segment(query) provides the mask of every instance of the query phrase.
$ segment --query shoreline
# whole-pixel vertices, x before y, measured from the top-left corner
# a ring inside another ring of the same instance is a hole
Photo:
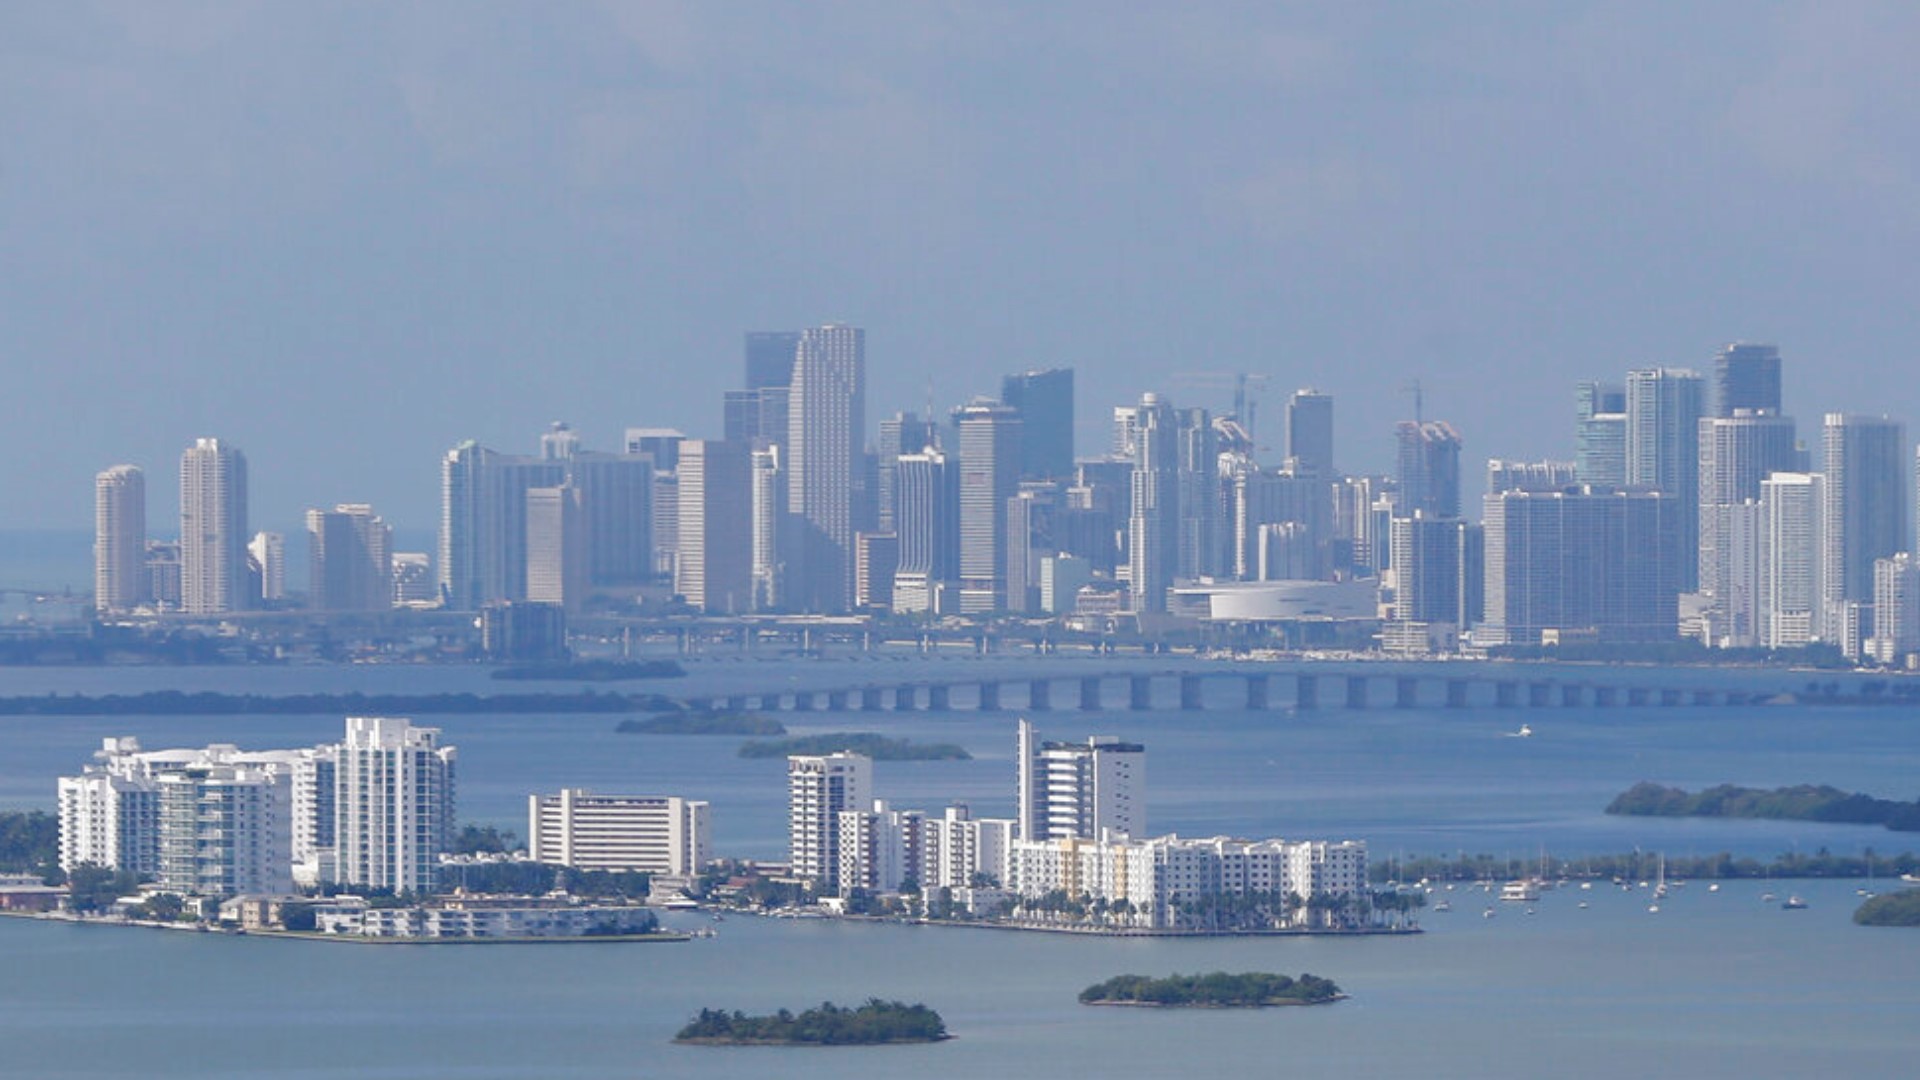
[[[256,930],[213,926],[195,923],[174,923],[105,917],[89,918],[66,914],[0,910],[0,916],[35,922],[94,927],[150,930],[220,936],[373,945],[538,945],[682,943],[693,940],[693,933],[666,931],[643,934],[561,936],[545,937],[389,937],[262,929]]]

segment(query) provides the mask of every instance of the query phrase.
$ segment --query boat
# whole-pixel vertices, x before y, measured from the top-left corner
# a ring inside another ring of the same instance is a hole
[[[1901,880],[1908,884],[1920,885],[1920,872],[1909,872],[1901,875]]]
[[[1449,901],[1442,899],[1433,906],[1432,910],[1437,913],[1450,912],[1452,909]]]
[[[1764,903],[1773,903],[1777,898],[1776,894],[1770,891],[1768,891],[1763,893],[1760,899]]]
[[[1504,733],[1506,737],[1515,738],[1530,738],[1534,733],[1529,724],[1523,723],[1517,731]]]
[[[1578,907],[1580,909],[1588,909],[1590,905],[1588,901],[1583,900],[1579,902]]]
[[[1808,908],[1809,906],[1806,900],[1797,895],[1790,895],[1781,905],[1784,910],[1802,910]]]
[[[1495,909],[1490,906],[1483,912],[1483,918],[1491,919],[1495,917],[1496,913]]]
[[[1711,883],[1708,887],[1708,892],[1718,892],[1721,886],[1717,883]]]
[[[1500,901],[1521,902],[1534,902],[1539,900],[1539,892],[1531,882],[1519,878],[1504,885],[1500,894]]]

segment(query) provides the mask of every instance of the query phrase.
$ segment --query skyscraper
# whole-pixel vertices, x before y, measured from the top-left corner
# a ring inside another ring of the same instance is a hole
[[[854,530],[855,466],[861,455],[865,420],[864,390],[865,376],[864,331],[850,326],[829,325],[801,332],[792,373],[787,451],[788,511],[793,542],[788,560],[789,607],[816,612],[845,612],[852,604],[852,541]]]
[[[1873,600],[1873,562],[1907,549],[1907,458],[1903,424],[1888,418],[1830,413],[1824,417],[1825,483],[1824,543],[1825,639],[1836,641],[1847,603],[1870,605]]]
[[[751,610],[753,601],[753,473],[749,449],[740,443],[692,439],[682,442],[679,475],[680,529],[675,590],[691,605],[707,613],[739,613]]]
[[[1402,421],[1397,425],[1399,498],[1397,513],[1408,517],[1417,512],[1436,518],[1458,518],[1461,510],[1460,472],[1461,436],[1451,425],[1443,421]]]
[[[311,509],[306,514],[310,556],[309,607],[321,611],[373,611],[391,607],[392,551],[392,529],[366,504],[340,504],[330,511]]]
[[[801,333],[790,331],[752,331],[745,334],[745,385],[748,390],[788,386],[792,380]]]
[[[895,531],[894,506],[896,492],[895,471],[901,455],[918,453],[937,441],[936,429],[930,418],[907,412],[898,412],[879,423],[876,451],[876,530],[884,532]]]
[[[1020,480],[1065,479],[1072,475],[1074,466],[1074,373],[1072,368],[1029,371],[1002,377],[1001,401],[1017,411],[1023,423],[1020,469]]]
[[[1175,575],[1188,580],[1215,575],[1228,560],[1224,506],[1221,497],[1219,441],[1209,411],[1203,407],[1177,410],[1178,432],[1179,539]]]
[[[1400,623],[1457,624],[1461,610],[1461,524],[1458,519],[1434,519],[1417,514],[1412,517],[1395,517],[1391,524],[1392,562],[1395,581],[1393,620]]]
[[[1507,644],[1538,645],[1545,631],[1590,633],[1603,640],[1661,641],[1673,638],[1677,628],[1676,548],[1678,544],[1677,498],[1662,492],[1581,488],[1550,492],[1508,491],[1485,496],[1484,552],[1486,640]]]
[[[1777,347],[1763,344],[1732,343],[1723,347],[1715,357],[1713,415],[1720,418],[1733,417],[1740,409],[1782,411],[1781,359]]]
[[[938,611],[940,592],[958,573],[958,487],[956,473],[944,452],[932,447],[899,457],[896,467],[895,531],[898,537],[898,557],[892,606],[897,613]]]
[[[776,611],[785,603],[783,554],[781,547],[781,532],[786,523],[786,484],[781,462],[782,450],[780,444],[752,450],[749,463],[750,479],[751,548],[750,553],[751,611]]]
[[[145,491],[144,472],[134,465],[115,465],[96,476],[95,606],[101,613],[120,613],[132,610],[149,599],[146,563]]]
[[[439,745],[440,729],[415,727],[407,719],[347,718],[346,736],[337,753],[335,807],[338,881],[342,884],[392,889],[395,893],[427,893],[438,889],[439,854],[452,846],[454,820],[456,748]]]
[[[1622,486],[1626,485],[1626,393],[1623,385],[1592,381],[1577,384],[1576,393],[1575,469],[1580,482],[1593,485]]]
[[[1019,411],[998,402],[977,400],[954,411],[960,459],[959,502],[959,536],[960,612],[981,613],[1002,610],[1006,605],[1007,501],[1018,492],[1023,424]]]
[[[828,755],[797,755],[788,757],[790,874],[809,883],[819,894],[836,894],[840,885],[839,815],[842,811],[865,809],[869,804],[871,785],[871,759],[844,751]]]
[[[181,523],[182,609],[190,614],[216,614],[247,608],[250,594],[246,545],[252,536],[247,526],[247,470],[244,455],[231,445],[214,438],[201,438],[181,455]]]
[[[256,532],[248,546],[249,557],[260,574],[261,599],[270,602],[277,602],[286,600],[286,555],[284,534],[271,531]],[[432,581],[427,581],[428,592],[432,592]]]
[[[1762,482],[1773,473],[1793,471],[1796,460],[1794,420],[1771,412],[1740,408],[1733,415],[1701,419],[1699,426],[1699,506],[1698,591],[1715,598],[1714,608],[1725,614],[1733,564],[1729,561],[1729,515],[1744,504],[1759,500]],[[1755,628],[1745,628],[1735,633],[1740,640],[1748,639]]]
[[[1148,392],[1133,412],[1132,437],[1131,503],[1128,531],[1130,605],[1133,612],[1166,612],[1168,590],[1173,583],[1179,552],[1180,525],[1178,420],[1171,404]]]
[[[567,479],[568,461],[498,454],[469,440],[449,451],[442,461],[442,507],[439,572],[444,603],[451,610],[476,610],[487,603],[526,599],[527,542],[526,495],[531,488],[558,486]]]
[[[1825,572],[1823,515],[1825,511],[1824,478],[1821,474],[1776,473],[1762,482],[1760,537],[1760,597],[1757,605],[1758,645],[1774,649],[1807,646],[1821,635]]]
[[[561,606],[570,611],[578,611],[585,602],[589,578],[586,504],[581,490],[569,480],[556,485],[528,488],[525,494],[525,600]]]
[[[1297,475],[1331,478],[1335,475],[1334,456],[1334,402],[1332,396],[1311,388],[1301,388],[1294,393],[1287,406],[1287,441],[1286,468]]]
[[[1681,592],[1695,592],[1698,588],[1699,421],[1703,415],[1702,380],[1697,372],[1685,369],[1645,369],[1628,372],[1627,391],[1626,481],[1629,486],[1653,488],[1675,497],[1678,517],[1678,562],[1673,570]]]

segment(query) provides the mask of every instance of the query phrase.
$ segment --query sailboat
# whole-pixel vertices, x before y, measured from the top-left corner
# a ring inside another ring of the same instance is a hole
[[[1657,913],[1660,909],[1659,901],[1667,895],[1667,886],[1665,878],[1665,872],[1664,853],[1659,856],[1657,879],[1657,883],[1653,889],[1654,903],[1650,904],[1648,909],[1650,913]]]

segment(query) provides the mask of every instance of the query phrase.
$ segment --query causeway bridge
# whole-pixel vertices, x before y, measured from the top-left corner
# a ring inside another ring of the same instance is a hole
[[[1449,670],[1447,665],[1432,665],[1433,670],[1411,670],[1408,665],[1302,664],[1159,670],[1062,671],[1058,674],[990,675],[866,682],[820,688],[787,687],[689,696],[681,700],[689,709],[773,712],[917,711],[1048,712],[1056,709],[1158,711],[1228,708],[1247,711],[1394,708],[1500,708],[1504,709],[1725,707],[1763,703],[1787,690],[1786,684],[1773,687],[1685,685],[1650,676],[1660,674],[1617,668],[1547,674],[1531,671]]]

